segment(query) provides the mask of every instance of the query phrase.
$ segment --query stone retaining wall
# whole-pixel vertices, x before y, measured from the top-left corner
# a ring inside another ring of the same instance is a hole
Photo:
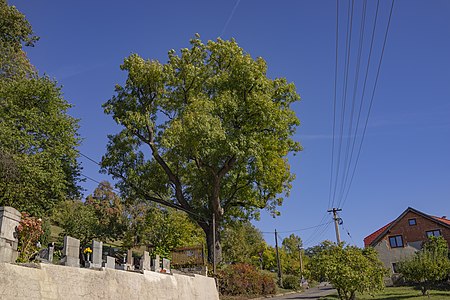
[[[96,270],[46,264],[40,264],[38,268],[34,268],[0,262],[0,299],[109,299],[124,299],[128,300],[141,299],[156,299],[160,300],[169,299],[185,300],[196,299],[212,300],[219,299],[214,279],[199,275],[189,276],[175,274],[169,275],[146,271],[139,273],[110,269]]]

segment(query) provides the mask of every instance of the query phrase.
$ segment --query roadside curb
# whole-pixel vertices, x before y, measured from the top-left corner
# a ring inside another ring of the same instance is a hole
[[[276,297],[284,296],[292,294],[300,293],[303,291],[290,291],[292,292],[278,293],[280,294],[269,295],[261,297],[256,298],[252,298],[249,300],[259,300],[268,299]]]

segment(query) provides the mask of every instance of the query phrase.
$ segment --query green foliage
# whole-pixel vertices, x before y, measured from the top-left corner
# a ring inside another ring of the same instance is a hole
[[[113,188],[110,183],[106,181],[102,181],[94,191],[94,193],[86,198],[85,205],[93,207],[98,224],[96,227],[97,238],[102,241],[111,240],[116,240],[122,237],[126,228],[126,219],[124,213],[124,204],[122,200],[113,190]]]
[[[34,34],[30,25],[23,14],[22,14],[13,6],[9,6],[5,0],[0,0],[0,73],[0,77],[2,80],[14,77],[30,75],[33,71],[33,69],[22,49],[22,45],[29,46],[33,46],[38,39]]]
[[[325,249],[321,251],[310,260],[309,264],[309,268],[312,278],[318,281],[327,280],[337,289],[340,299],[350,300],[355,298],[355,293],[372,293],[384,289],[384,283],[383,279],[387,272],[383,267],[381,261],[378,259],[377,254],[372,248],[362,249],[352,246],[334,245],[332,246],[326,245]]]
[[[404,261],[399,264],[399,270],[407,281],[411,282],[420,287],[423,295],[425,295],[430,288],[435,284],[448,278],[450,271],[450,261],[448,257],[448,245],[444,238],[440,237],[430,237],[429,241],[425,243],[421,251],[417,252],[412,258]]]
[[[182,212],[171,209],[163,208],[154,204],[136,202],[128,205],[126,212],[127,215],[128,225],[123,241],[123,246],[127,248],[144,245],[152,248],[152,254],[157,254],[163,257],[169,257],[172,250],[179,247],[201,245],[204,240],[204,235],[200,228]]]
[[[18,262],[29,262],[32,257],[36,254],[38,250],[37,243],[44,232],[42,228],[42,220],[38,218],[29,216],[27,213],[22,213],[22,217],[19,225],[17,229],[18,233],[18,247],[19,255],[17,259]]]
[[[260,267],[259,254],[266,248],[266,244],[259,230],[249,222],[232,222],[227,224],[221,233],[222,246],[223,252],[223,263],[243,263],[250,264]]]
[[[220,270],[217,277],[221,295],[264,295],[275,294],[276,288],[275,280],[272,274],[260,271],[253,266],[245,264],[235,264],[226,266],[224,269]]]
[[[233,40],[209,41],[204,45],[198,36],[190,41],[191,47],[182,49],[180,55],[171,49],[166,65],[154,60],[146,60],[134,54],[125,59],[121,69],[129,73],[125,85],[116,85],[114,96],[104,104],[105,112],[124,128],[120,133],[110,136],[107,152],[102,161],[103,168],[120,181],[120,185],[128,198],[168,199],[197,215],[196,220],[206,235],[209,253],[221,245],[212,246],[212,230],[211,215],[215,215],[218,229],[225,220],[257,218],[260,209],[266,208],[277,215],[276,207],[282,204],[282,194],[289,192],[293,178],[286,155],[300,151],[300,145],[291,138],[299,121],[289,106],[300,99],[294,85],[283,78],[271,79],[267,77],[267,64],[262,58],[253,59]]]
[[[326,240],[321,243],[321,244],[310,247],[305,249],[305,255],[311,258],[317,255],[324,250],[326,250],[334,246],[334,243],[328,240]]]
[[[33,34],[30,25],[22,14],[14,7],[7,5],[6,1],[0,0],[0,145],[0,205],[12,206],[21,211],[26,211],[37,216],[44,216],[56,203],[65,199],[77,197],[81,191],[76,182],[79,175],[79,169],[76,159],[78,155],[75,148],[80,142],[77,132],[78,126],[78,121],[67,114],[70,105],[62,98],[61,91],[55,82],[46,77],[39,77],[37,73],[32,67],[22,49],[22,45],[32,45],[37,39]]]
[[[66,235],[79,239],[82,246],[89,244],[96,235],[96,233],[98,222],[94,209],[92,206],[85,205],[81,200],[67,200],[59,203],[53,210],[52,221],[64,230],[60,234],[61,238]]]
[[[263,256],[262,254],[263,262],[263,268],[264,270],[273,271],[277,270],[277,266],[276,253],[275,248],[269,245],[266,245],[265,249],[263,251]]]
[[[112,190],[111,185],[107,182],[102,182],[94,191],[93,195],[89,195],[84,203],[79,200],[67,200],[58,204],[53,211],[52,219],[54,223],[63,229],[59,236],[68,235],[80,239],[81,245],[85,246],[91,243],[92,239],[94,239],[105,242],[119,239],[123,235],[126,228],[126,221],[123,206],[121,200]]]
[[[282,274],[289,274],[297,276],[297,279],[301,275],[300,252],[301,250],[304,270],[308,259],[304,254],[304,250],[300,249],[302,245],[301,238],[295,235],[296,234],[292,234],[288,237],[284,238],[282,242],[282,247],[278,250],[281,258]]]
[[[283,238],[282,245],[283,249],[288,253],[290,254],[294,253],[298,253],[299,249],[302,247],[302,243],[301,238],[295,235],[296,234],[291,234],[290,236],[284,239]]]
[[[300,277],[293,275],[284,275],[283,278],[283,288],[285,289],[300,290]]]
[[[159,207],[153,207],[148,212],[146,219],[146,227],[144,240],[146,243],[154,248],[153,254],[157,254],[163,257],[169,257],[172,250],[179,247],[188,246],[201,245],[204,241],[204,235],[200,228],[187,217],[185,213],[171,209],[163,209]]]

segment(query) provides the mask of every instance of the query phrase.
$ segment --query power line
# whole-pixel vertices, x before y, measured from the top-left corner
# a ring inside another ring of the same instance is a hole
[[[304,231],[317,228],[327,224],[332,222],[330,221],[331,222],[316,225],[314,226],[303,228],[291,230],[281,231],[276,231],[280,234],[281,233],[291,233],[295,232]],[[272,234],[275,232],[273,231],[261,231],[261,233],[268,234]]]
[[[305,228],[298,229],[294,230],[284,231],[279,231],[279,233],[290,233],[295,232],[304,231],[320,227],[329,223],[331,223],[331,221],[326,223],[325,223],[314,226],[309,227]]]
[[[392,0],[388,21],[385,33],[384,38],[380,59],[378,65],[375,81],[372,92],[368,111],[361,140],[360,146],[359,147],[358,152],[350,182],[343,204],[344,204],[347,199],[350,188],[353,181],[357,165],[358,164],[365,136],[369,119],[373,104],[375,92],[377,87],[380,72],[385,50],[388,35],[391,22],[392,16],[395,0]]]
[[[343,87],[343,92],[341,104],[341,120],[338,147],[337,160],[336,175],[334,185],[333,195],[332,200],[332,206],[334,207],[336,197],[336,193],[338,184],[338,180],[340,172],[341,157],[342,143],[344,127],[345,122],[346,98],[348,78],[348,72],[350,63],[351,43],[352,32],[353,22],[353,7],[354,1],[352,0],[352,4],[350,7],[350,0],[348,2],[347,16],[348,15],[347,23],[346,42],[345,40],[346,48],[345,55]]]
[[[359,81],[359,75],[361,63],[362,52],[364,39],[365,27],[365,21],[367,4],[367,0],[364,0],[362,8],[360,27],[359,43],[358,48],[357,60],[356,65],[355,82],[353,86],[353,93],[349,125],[348,132],[347,144],[345,154],[344,168],[343,173],[344,175],[339,195],[339,199],[342,199],[344,194],[346,183],[347,185],[349,170],[350,170],[351,160],[352,157],[349,158],[350,147],[351,135],[352,132],[355,107],[357,90]],[[354,138],[356,140],[356,134]]]
[[[315,242],[318,241],[324,234],[325,233],[332,222],[331,222],[327,224],[323,227],[323,228],[317,235],[312,237],[311,239],[305,241],[304,243],[305,247],[307,245],[312,245],[314,241]]]
[[[334,88],[333,111],[332,137],[332,141],[331,162],[330,173],[329,192],[328,207],[330,207],[331,201],[332,181],[333,177],[334,159],[335,136],[336,114],[337,91],[337,81],[338,59],[338,48],[339,26],[339,0],[336,0],[336,30],[335,34],[336,38],[335,43],[335,71]],[[320,221],[322,222],[324,218]]]
[[[361,98],[358,115],[355,129],[351,152],[349,165],[350,165],[352,160],[353,156],[354,149],[357,138],[358,128],[359,130],[360,119],[362,111],[365,93],[366,90],[368,77],[370,66],[371,61],[374,42],[375,38],[375,34],[378,17],[380,0],[378,0],[377,3],[372,31],[371,41],[369,49],[364,81],[363,86]],[[342,200],[342,199],[340,199],[339,203],[339,207]]]

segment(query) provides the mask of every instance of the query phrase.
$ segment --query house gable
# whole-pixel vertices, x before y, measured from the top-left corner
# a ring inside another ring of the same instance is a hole
[[[364,240],[365,246],[375,246],[382,240],[387,240],[392,236],[402,235],[403,243],[408,243],[420,247],[423,241],[427,240],[427,231],[439,231],[442,236],[449,242],[450,240],[450,220],[445,219],[428,215],[413,208],[408,207],[398,218],[368,236]],[[414,222],[409,220],[415,220]]]

